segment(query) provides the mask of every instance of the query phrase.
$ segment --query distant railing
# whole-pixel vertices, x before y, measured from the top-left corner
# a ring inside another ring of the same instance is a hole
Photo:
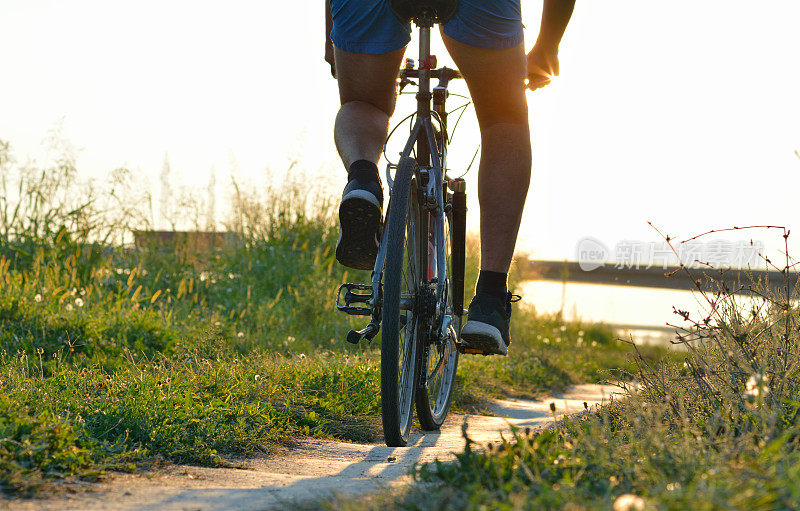
[[[516,263],[520,280],[544,280],[566,282],[688,290],[696,290],[698,283],[705,290],[715,290],[715,283],[724,284],[731,292],[739,294],[745,293],[757,283],[762,283],[776,294],[785,293],[787,282],[791,293],[797,285],[798,272],[790,272],[785,276],[779,271],[754,270],[733,268],[729,269],[719,269],[696,267],[689,267],[690,276],[683,268],[675,266],[640,267],[616,266],[612,264],[602,264],[591,270],[584,270],[579,262],[536,260],[524,259]]]

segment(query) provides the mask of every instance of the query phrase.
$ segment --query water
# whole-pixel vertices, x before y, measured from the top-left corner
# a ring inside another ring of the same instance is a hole
[[[691,317],[697,319],[704,315],[707,305],[701,295],[692,292],[664,289],[573,283],[564,284],[550,281],[526,281],[521,284],[522,303],[534,306],[539,313],[550,314],[562,311],[565,319],[587,322],[599,322],[619,327],[619,334],[641,344],[665,344],[675,337],[674,328],[667,325],[685,325],[684,319],[673,312],[673,308],[689,311]]]

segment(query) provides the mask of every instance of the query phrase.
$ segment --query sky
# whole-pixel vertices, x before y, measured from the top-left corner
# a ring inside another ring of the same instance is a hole
[[[736,0],[674,1],[627,0],[580,0],[560,49],[561,76],[546,90],[528,93],[534,153],[532,182],[517,248],[542,259],[574,259],[579,241],[589,236],[612,250],[621,241],[655,242],[660,239],[647,222],[680,239],[711,229],[754,224],[800,225],[800,214],[793,196],[800,185],[800,129],[799,2],[788,0],[755,3]],[[337,89],[323,58],[323,6],[321,1],[273,2],[140,1],[131,3],[85,0],[0,0],[0,48],[4,49],[0,83],[0,139],[10,141],[18,159],[44,159],[41,141],[55,124],[79,150],[78,168],[83,176],[100,178],[123,164],[147,179],[156,195],[165,153],[178,183],[204,188],[214,167],[222,201],[233,167],[238,177],[266,187],[270,176],[282,175],[295,159],[291,172],[324,184],[333,196],[343,187],[345,175],[332,142],[332,124],[338,105]],[[480,139],[469,111],[450,151],[450,167],[466,168]],[[542,2],[522,1],[527,47],[535,40]],[[476,168],[468,174],[471,229],[477,231],[476,174]],[[783,241],[774,233],[759,231],[748,234],[775,252]],[[441,63],[449,62],[437,35],[433,48]],[[413,107],[401,100],[399,112]],[[726,232],[725,240],[742,239]],[[800,253],[800,241],[791,245]]]

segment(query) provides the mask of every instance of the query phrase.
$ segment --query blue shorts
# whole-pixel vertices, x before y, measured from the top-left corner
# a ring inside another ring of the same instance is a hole
[[[411,23],[403,23],[392,13],[387,0],[330,0],[333,23],[331,38],[334,45],[343,50],[356,53],[379,54],[389,53],[404,47],[410,42]],[[513,47],[523,42],[523,30],[520,0],[460,0],[457,12],[443,27],[444,33],[456,41],[473,46],[491,49],[504,49]]]

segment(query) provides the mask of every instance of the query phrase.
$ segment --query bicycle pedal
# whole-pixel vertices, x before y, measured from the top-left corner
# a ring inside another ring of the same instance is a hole
[[[363,315],[367,316],[372,314],[372,288],[370,285],[350,283],[344,283],[339,286],[337,292],[336,305],[337,309],[350,315]],[[354,305],[352,304],[364,304],[367,306]],[[368,294],[363,292],[368,290]]]
[[[366,339],[367,341],[371,341],[375,336],[378,332],[380,327],[374,322],[370,322],[364,329],[356,331],[357,330],[351,330],[347,333],[346,338],[346,342],[353,344],[359,344],[362,339]]]

